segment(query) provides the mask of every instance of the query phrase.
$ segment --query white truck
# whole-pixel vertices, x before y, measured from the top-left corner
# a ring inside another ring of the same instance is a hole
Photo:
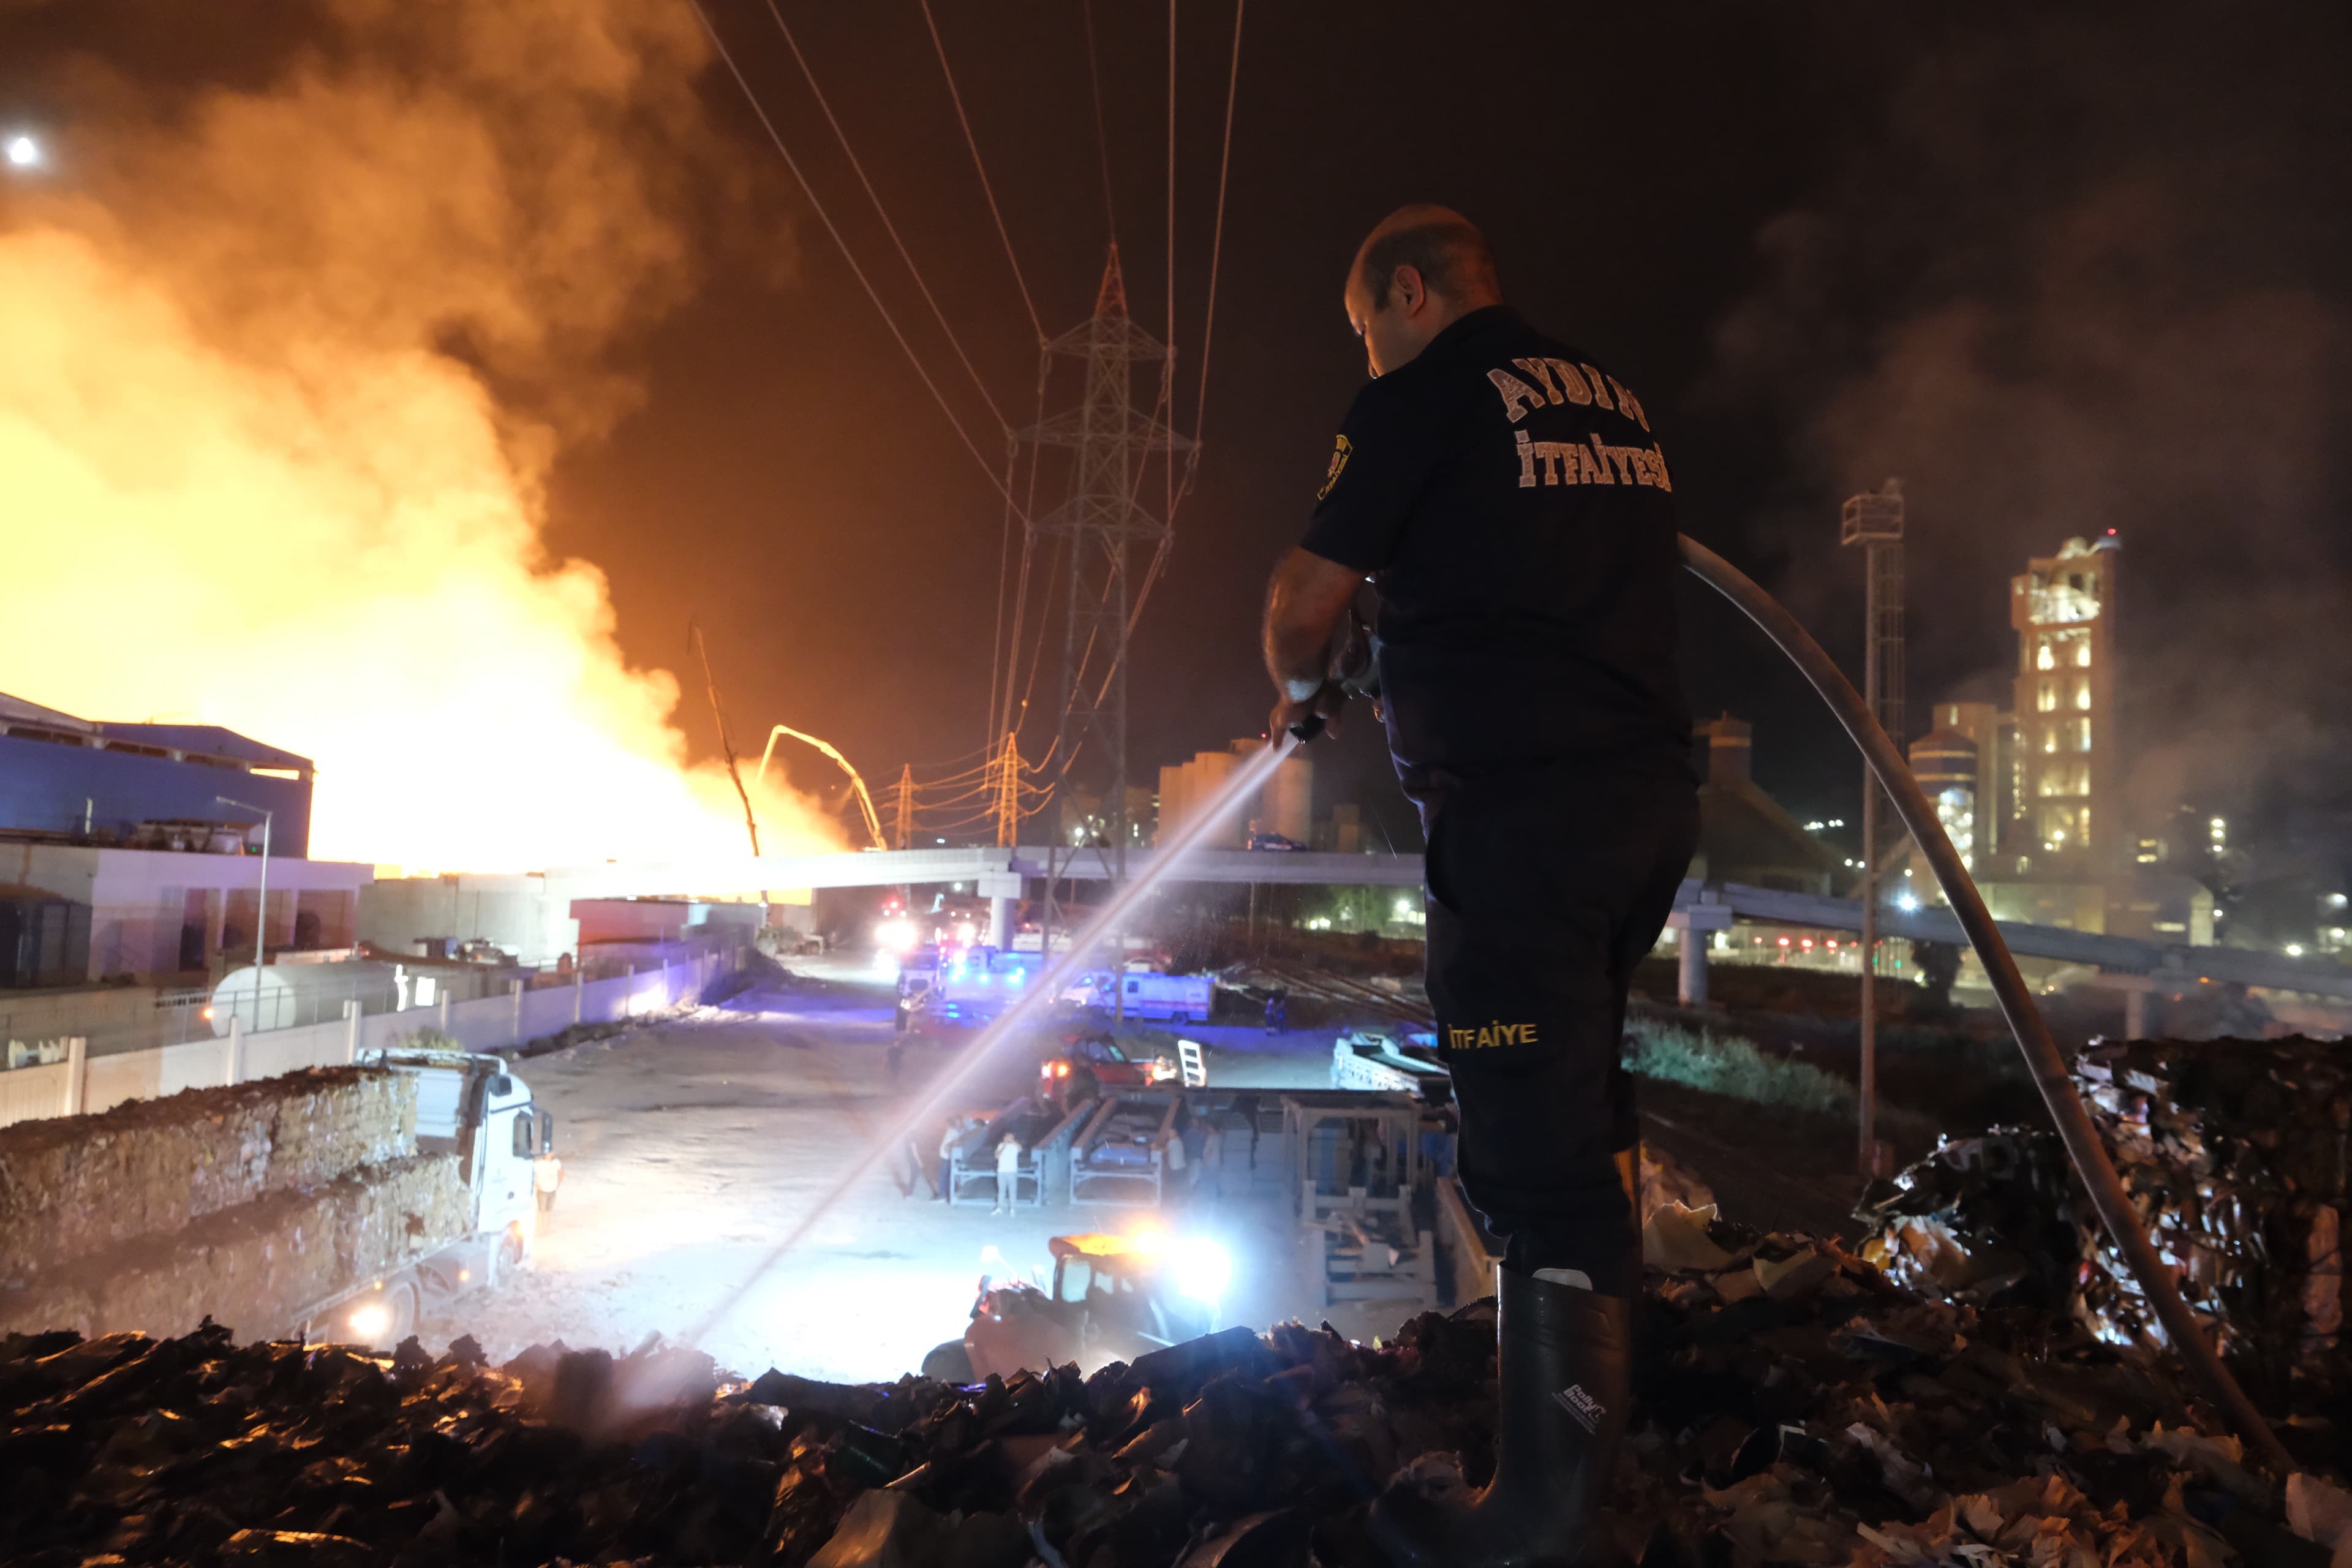
[[[1060,1000],[1131,1019],[1163,1020],[1179,1024],[1208,1021],[1213,1003],[1213,979],[1204,975],[1173,975],[1157,972],[1127,972],[1115,980],[1109,971],[1090,972],[1064,991]]]
[[[536,1208],[535,1162],[554,1152],[553,1116],[535,1105],[529,1086],[499,1058],[453,1049],[395,1047],[362,1053],[362,1063],[393,1068],[415,1078],[417,1094],[416,1147],[419,1153],[455,1153],[467,1191],[464,1217],[447,1235],[425,1238],[407,1263],[315,1303],[297,1316],[304,1337],[393,1348],[432,1310],[470,1290],[495,1288],[505,1273],[524,1264],[530,1254]]]

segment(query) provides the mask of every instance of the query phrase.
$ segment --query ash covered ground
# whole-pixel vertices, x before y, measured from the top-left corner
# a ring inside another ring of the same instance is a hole
[[[764,984],[693,1017],[661,1022],[517,1063],[539,1104],[555,1115],[564,1176],[554,1213],[543,1221],[532,1266],[422,1326],[428,1343],[470,1332],[499,1361],[536,1342],[626,1348],[659,1332],[673,1343],[719,1311],[700,1346],[721,1365],[755,1372],[769,1365],[836,1381],[893,1380],[964,1328],[979,1277],[1050,1271],[1047,1238],[1068,1231],[1118,1227],[1126,1211],[1057,1207],[1003,1216],[931,1201],[927,1181],[907,1194],[908,1158],[887,1159],[772,1269],[759,1271],[776,1244],[925,1093],[933,1075],[964,1063],[973,1031],[908,1047],[895,1086],[887,1065],[892,992],[842,963],[829,974]],[[1162,1217],[1216,1229],[1236,1255],[1236,1277],[1224,1321],[1258,1323],[1323,1315],[1295,1274],[1297,1234],[1286,1208],[1235,1200]],[[1218,1052],[1218,1082],[1247,1087],[1327,1086],[1331,1030],[1297,1031],[1271,1039],[1262,1030],[1190,1028],[1187,1034],[1241,1048]],[[954,1109],[988,1112],[1029,1089],[1057,1031],[1049,1027],[1004,1042],[951,1100]],[[933,1120],[915,1138],[926,1163],[935,1159],[940,1126]],[[1388,1306],[1363,1333],[1392,1331],[1398,1311]]]
[[[658,1332],[674,1344],[709,1321],[699,1345],[721,1365],[751,1373],[770,1366],[832,1381],[890,1380],[917,1366],[927,1350],[961,1333],[980,1277],[1050,1272],[1050,1236],[1123,1225],[1129,1210],[1056,1207],[1004,1216],[932,1202],[927,1181],[908,1194],[908,1159],[894,1156],[860,1182],[780,1264],[761,1272],[776,1244],[927,1091],[933,1076],[965,1063],[976,1030],[908,1046],[895,1085],[887,1069],[893,994],[861,963],[817,961],[693,1016],[659,1022],[517,1063],[540,1104],[556,1116],[564,1176],[555,1212],[542,1225],[532,1266],[421,1325],[428,1344],[471,1333],[497,1361],[540,1342],[627,1349]],[[1645,1136],[1714,1184],[1732,1218],[1832,1234],[1847,1219],[1848,1132],[1785,1116],[1760,1129],[1753,1108],[1672,1086],[1644,1085]],[[1394,1303],[1325,1309],[1299,1269],[1298,1230],[1286,1205],[1229,1199],[1161,1216],[1217,1233],[1235,1257],[1236,1279],[1223,1321],[1262,1325],[1297,1316],[1366,1339],[1393,1331],[1401,1310]],[[1261,1026],[1189,1026],[1183,1033],[1209,1046],[1213,1085],[1255,1089],[1328,1087],[1333,1025],[1267,1034]],[[1060,1026],[1004,1041],[950,1102],[954,1109],[985,1113],[1030,1089]],[[933,1120],[915,1138],[925,1162],[934,1160],[940,1129]]]

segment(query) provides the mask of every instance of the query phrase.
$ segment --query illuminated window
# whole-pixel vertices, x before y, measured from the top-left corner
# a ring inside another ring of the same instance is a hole
[[[2088,681],[2084,680],[2077,684],[2074,705],[2078,710],[2088,710],[2092,706],[2092,693]]]
[[[2036,661],[2036,668],[2042,670],[2050,670],[2055,668],[2055,660],[2050,642],[2045,639],[2041,642],[2037,649]]]
[[[2055,753],[2059,749],[2059,735],[2058,727],[2053,724],[2042,726],[2042,751],[2046,753]]]
[[[2087,835],[2087,810],[2068,806],[2044,806],[2040,809],[2038,816],[2043,847],[2054,851],[2062,851],[2079,847]]]
[[[2037,710],[2043,712],[2054,711],[2058,706],[2057,684],[2054,679],[2045,679],[2039,682],[2036,701]]]
[[[2077,752],[2087,752],[2093,749],[2092,735],[2092,720],[2085,718],[2074,721],[2074,748]]]
[[[2088,639],[2082,639],[2077,642],[2074,651],[2074,665],[2080,668],[2089,668],[2092,662],[2092,649]]]

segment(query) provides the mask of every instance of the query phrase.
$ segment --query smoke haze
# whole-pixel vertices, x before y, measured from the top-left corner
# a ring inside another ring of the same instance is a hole
[[[47,181],[13,181],[0,209],[0,454],[14,579],[0,627],[0,689],[91,718],[216,723],[318,760],[313,854],[446,869],[516,869],[604,858],[740,851],[741,813],[721,772],[688,766],[677,679],[623,658],[603,574],[543,549],[543,480],[554,454],[610,426],[636,392],[608,363],[614,342],[676,306],[693,289],[689,204],[730,188],[691,87],[706,48],[689,10],[654,0],[581,0],[558,7],[337,0],[313,8],[317,35],[250,89],[213,89],[155,108],[155,96],[85,66]],[[758,804],[770,850],[833,846],[838,832],[794,795],[772,789]]]
[[[2334,588],[2352,563],[2340,437],[2352,408],[2342,170],[2326,166],[2347,138],[2337,47],[2313,37],[2293,12],[2261,6],[2228,14],[2158,5],[2123,28],[2043,14],[1921,52],[1889,82],[1883,134],[1863,139],[1815,198],[1771,221],[1759,237],[1764,280],[1721,328],[1714,398],[1782,420],[1823,503],[1901,475],[1908,500],[1914,726],[1953,686],[2006,700],[2015,654],[2007,622],[2008,578],[2070,537],[2119,531],[2125,720],[2137,765],[2126,795],[2141,815],[2194,799],[2212,808],[2336,816],[2351,802],[2336,783],[2352,753],[2340,696],[2352,626]],[[1760,519],[1757,542],[1789,563],[1787,593],[1815,624],[1859,625],[1859,566],[1835,559],[1834,512],[1824,508]]]

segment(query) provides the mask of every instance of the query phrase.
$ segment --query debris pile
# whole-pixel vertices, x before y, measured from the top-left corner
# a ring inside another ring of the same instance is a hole
[[[494,1369],[467,1338],[436,1360],[410,1341],[387,1358],[341,1346],[236,1342],[215,1325],[177,1340],[14,1335],[0,1344],[0,1534],[15,1563],[203,1563],[940,1564],[940,1568],[1192,1568],[1251,1563],[1371,1568],[1362,1505],[1400,1471],[1425,1485],[1483,1484],[1492,1468],[1492,1302],[1413,1317],[1390,1343],[1368,1346],[1298,1324],[1225,1331],[1084,1375],[1066,1366],[963,1387],[910,1377],[890,1385],[825,1385],[772,1370],[750,1384],[727,1380],[700,1354],[650,1344],[624,1358],[544,1345]],[[1972,1568],[2317,1568],[2352,1521],[2352,1497],[2306,1476],[2284,1498],[2193,1409],[2157,1363],[2130,1359],[2062,1317],[1923,1300],[1827,1242],[1745,1234],[1675,1205],[1650,1218],[1652,1273],[1640,1338],[1639,1412],[1615,1476],[1608,1523],[1617,1546],[1649,1568],[1786,1563],[1864,1568],[1965,1562]]]
[[[2352,1374],[2338,1342],[2343,1319],[2338,1238],[2352,1157],[2352,1070],[2339,1045],[2302,1039],[2109,1043],[2085,1049],[2074,1062],[2075,1083],[2159,1252],[2179,1270],[2183,1295],[2259,1402],[2315,1409],[2352,1393]],[[2069,1311],[2109,1342],[2163,1344],[2163,1334],[2135,1279],[2097,1223],[2054,1134],[2000,1129],[1982,1137],[1948,1142],[1861,1211],[1875,1231],[1862,1250],[1909,1286],[1964,1302],[2023,1301]]]

